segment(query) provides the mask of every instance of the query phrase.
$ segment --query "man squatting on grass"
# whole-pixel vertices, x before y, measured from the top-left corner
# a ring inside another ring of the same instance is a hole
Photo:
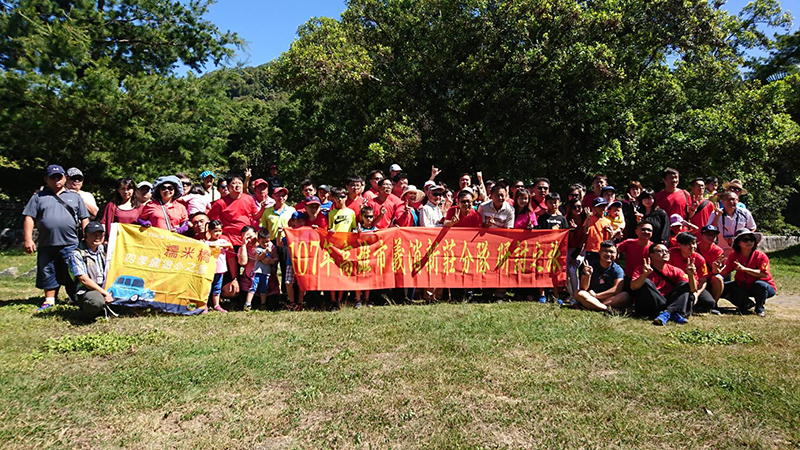
[[[236,174],[219,180],[220,197],[191,215],[192,228],[184,233],[178,223],[163,228],[199,239],[206,239],[208,218],[220,220],[236,251],[242,244],[242,228],[261,229],[278,248],[288,294],[294,292],[283,228],[309,226],[336,232],[352,232],[355,217],[366,210],[374,218],[357,226],[362,231],[401,226],[511,228],[524,209],[524,199],[531,198],[538,204],[538,221],[548,228],[571,228],[571,238],[568,280],[576,289],[572,301],[590,310],[624,309],[628,306],[662,326],[668,321],[684,324],[693,311],[715,311],[718,298],[730,298],[743,313],[753,308],[758,315],[764,315],[764,301],[775,294],[767,255],[757,250],[758,236],[752,216],[737,199],[746,193],[739,179],[723,184],[723,208],[703,199],[702,179],[693,180],[693,195],[679,188],[680,176],[676,169],[665,168],[662,173],[663,191],[655,194],[634,180],[627,184],[636,187],[623,201],[630,227],[608,210],[620,206],[605,174],[594,175],[593,191],[584,197],[585,187],[575,183],[570,189],[569,221],[558,214],[558,200],[545,177],[527,185],[536,190],[520,196],[526,185],[521,179],[513,183],[516,201],[509,200],[507,180],[483,181],[481,172],[477,172],[478,185],[473,187],[471,174],[461,174],[457,193],[435,180],[441,171],[434,166],[422,190],[412,189],[408,176],[395,164],[391,170],[394,180],[375,169],[367,178],[372,188],[365,193],[363,179],[355,174],[347,178],[347,195],[342,188],[322,186],[315,190],[312,180],[302,181],[302,199],[292,207],[286,203],[289,193],[273,166],[269,182],[257,178],[252,184]],[[46,169],[45,188],[33,195],[24,211],[25,248],[30,254],[38,250],[32,236],[34,226],[39,230],[37,286],[46,292],[42,310],[53,305],[59,285],[66,285],[70,298],[80,304],[85,316],[101,313],[110,296],[102,287],[105,276],[102,240],[105,230],[96,224],[87,227],[89,214],[82,198],[82,172],[73,167],[67,174],[61,166],[51,165]],[[154,184],[126,179],[125,187],[138,186],[136,196],[157,219],[179,206],[182,187],[191,187],[191,177],[167,175]],[[249,276],[229,254],[226,275],[230,281],[221,296],[233,299],[240,295],[239,280],[248,281]],[[682,224],[693,218],[692,231],[675,234],[673,248],[663,245],[670,242],[661,236],[669,213]],[[216,175],[207,170],[200,173],[204,190],[212,189]],[[484,289],[484,293],[502,302],[507,289]],[[302,309],[303,293],[289,301],[289,309]],[[337,290],[331,301],[336,307],[347,295]],[[77,296],[69,268],[81,285]],[[87,238],[79,242],[78,231],[86,227]],[[523,289],[516,289],[515,299],[525,298]],[[735,270],[735,282],[722,283]],[[458,199],[457,205],[442,200],[452,196]],[[623,239],[621,229],[626,227],[628,239]],[[169,203],[162,196],[173,193]],[[268,183],[272,198],[265,196]],[[72,184],[64,186],[68,174]],[[161,193],[153,197],[152,188]]]

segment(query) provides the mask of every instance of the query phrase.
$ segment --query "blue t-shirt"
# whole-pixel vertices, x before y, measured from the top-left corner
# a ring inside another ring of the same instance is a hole
[[[616,263],[612,263],[608,268],[604,269],[601,265],[599,260],[594,260],[589,262],[593,270],[589,286],[589,289],[599,294],[613,287],[617,279],[624,279],[624,270]]]

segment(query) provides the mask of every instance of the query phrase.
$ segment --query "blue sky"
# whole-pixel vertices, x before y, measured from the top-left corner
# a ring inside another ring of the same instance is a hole
[[[284,51],[288,50],[296,35],[297,28],[312,17],[321,16],[339,18],[346,6],[343,0],[219,0],[216,4],[212,5],[206,17],[221,29],[235,31],[247,42],[248,48],[238,53],[236,61],[248,66],[258,66],[278,57]],[[782,0],[781,4],[784,10],[788,10],[795,16],[792,31],[799,29],[796,16],[800,13],[800,0]],[[737,12],[748,3],[748,0],[731,0],[722,8]],[[208,67],[209,71],[214,67]]]

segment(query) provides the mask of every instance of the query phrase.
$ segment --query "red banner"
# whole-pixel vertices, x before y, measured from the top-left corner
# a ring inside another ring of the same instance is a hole
[[[330,233],[326,230],[305,227],[298,229],[285,229],[295,276],[300,286],[306,290],[329,290],[338,291],[388,289],[400,287],[490,288],[517,287],[544,287],[563,286],[566,281],[567,230],[532,230],[465,228],[393,228],[360,234],[350,233]]]

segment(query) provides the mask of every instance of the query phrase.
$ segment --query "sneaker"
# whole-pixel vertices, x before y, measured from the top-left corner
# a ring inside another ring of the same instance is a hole
[[[710,309],[709,312],[710,314],[715,315],[722,315],[722,312],[717,309]]]
[[[214,310],[218,312],[227,313],[227,310],[223,309],[221,306],[217,305],[218,306],[214,306],[213,309]]]
[[[765,312],[764,308],[761,308],[757,307],[754,312],[755,312],[756,315],[760,317],[765,317]]]
[[[688,319],[685,318],[678,313],[674,312],[670,315],[670,320],[678,324],[684,324],[688,323]]]
[[[357,309],[363,308],[361,307],[363,306],[361,302],[356,302],[355,307]]]
[[[245,304],[243,308],[243,311],[245,312],[249,312],[253,309],[252,308],[251,304]]]
[[[665,326],[669,320],[670,318],[670,313],[667,311],[662,311],[653,321],[653,325]]]
[[[539,303],[547,303],[547,297],[543,295],[539,297]]]
[[[37,312],[40,312],[52,307],[55,306],[55,303],[43,303],[37,310]]]

